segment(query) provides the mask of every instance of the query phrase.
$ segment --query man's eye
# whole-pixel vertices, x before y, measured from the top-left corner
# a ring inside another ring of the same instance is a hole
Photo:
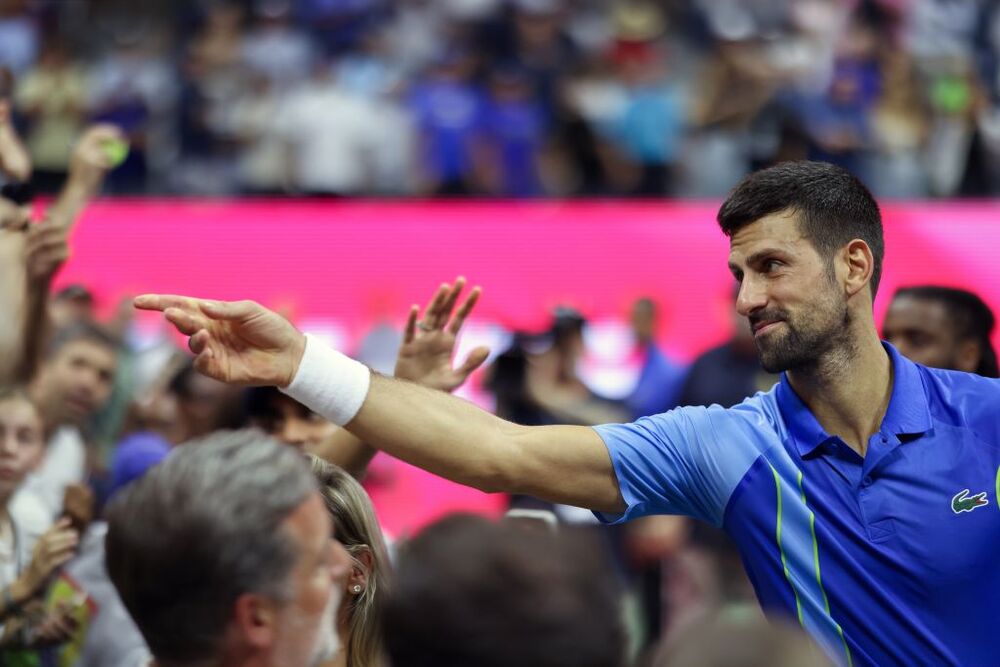
[[[781,266],[781,262],[777,260],[772,259],[768,260],[764,263],[764,272],[767,273],[771,272],[775,270]]]

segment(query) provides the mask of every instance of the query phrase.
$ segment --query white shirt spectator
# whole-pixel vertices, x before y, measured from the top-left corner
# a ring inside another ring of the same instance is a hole
[[[375,107],[369,100],[346,93],[332,82],[313,81],[290,96],[276,121],[279,133],[291,147],[294,185],[301,191],[312,193],[353,194],[366,190],[370,185],[374,145],[378,141],[380,130]]]

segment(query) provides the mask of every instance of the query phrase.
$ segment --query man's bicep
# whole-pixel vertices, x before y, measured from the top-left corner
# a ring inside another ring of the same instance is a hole
[[[625,507],[609,452],[601,438],[592,428],[580,426],[542,426],[538,427],[520,427],[514,439],[517,451],[518,464],[515,468],[518,479],[512,479],[514,490],[551,502],[572,505],[603,512],[622,512]]]

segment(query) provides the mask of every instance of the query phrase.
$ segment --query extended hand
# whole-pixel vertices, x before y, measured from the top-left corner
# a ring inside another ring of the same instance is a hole
[[[195,368],[205,375],[224,382],[245,385],[271,385],[284,387],[292,382],[305,350],[305,338],[289,321],[253,301],[225,302],[170,295],[143,295],[134,300],[136,308],[162,311],[167,319],[183,334],[189,336],[189,348],[195,355]]]
[[[472,372],[484,363],[490,353],[487,347],[475,348],[458,368],[454,368],[452,362],[459,333],[466,319],[475,305],[482,290],[476,286],[452,318],[452,312],[465,285],[465,278],[458,277],[453,286],[446,283],[441,285],[427,307],[423,319],[418,322],[419,307],[415,305],[411,308],[404,335],[404,340],[397,357],[395,376],[415,382],[431,388],[449,392],[461,386]]]

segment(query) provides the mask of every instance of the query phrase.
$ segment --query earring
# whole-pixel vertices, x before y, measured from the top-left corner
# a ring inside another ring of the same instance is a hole
[[[360,594],[362,590],[361,586],[356,584],[351,589],[354,594]]]

